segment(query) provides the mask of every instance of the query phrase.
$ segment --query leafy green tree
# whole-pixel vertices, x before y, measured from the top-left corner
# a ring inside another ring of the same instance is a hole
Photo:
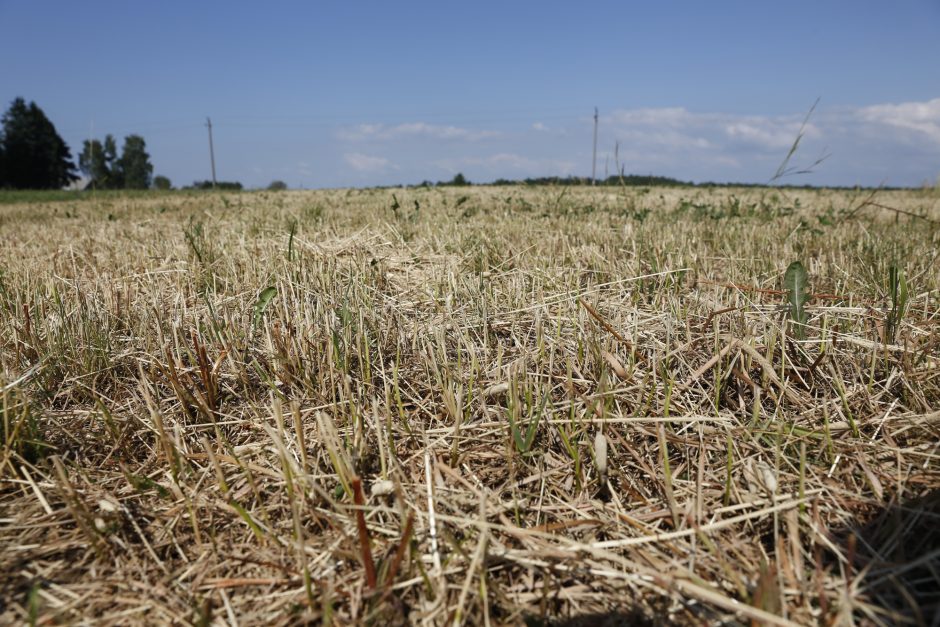
[[[125,138],[121,156],[117,163],[118,168],[122,176],[123,187],[127,189],[150,189],[153,167],[149,160],[149,155],[146,151],[146,146],[143,137],[136,135],[130,135]]]
[[[287,185],[284,181],[278,180],[274,180],[267,186],[267,190],[272,191],[278,191],[285,190],[289,187]]]
[[[54,126],[41,109],[33,101],[27,105],[23,98],[16,98],[3,116],[0,134],[0,186],[21,189],[60,189],[77,178],[74,172],[75,168],[69,148],[58,134]]]
[[[165,176],[161,175],[156,175],[153,180],[153,187],[158,190],[162,190],[164,191],[172,189],[172,184],[169,178]]]
[[[79,157],[79,167],[82,172],[91,179],[93,186],[103,189],[114,189],[122,187],[121,174],[118,168],[116,142],[111,134],[106,136],[103,144],[97,139],[84,141],[82,152]]]

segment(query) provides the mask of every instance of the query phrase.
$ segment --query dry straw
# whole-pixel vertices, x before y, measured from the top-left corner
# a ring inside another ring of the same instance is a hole
[[[938,619],[940,499],[940,334],[937,196],[910,192],[749,189],[495,187],[142,196],[0,206],[0,308],[0,623],[197,624],[516,624],[573,619],[579,623],[780,624],[930,624]],[[785,274],[798,260],[806,275]]]

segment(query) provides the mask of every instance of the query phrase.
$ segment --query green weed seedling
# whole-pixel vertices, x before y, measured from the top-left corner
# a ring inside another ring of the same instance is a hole
[[[890,264],[888,280],[889,286],[889,294],[891,301],[891,308],[887,315],[885,331],[885,343],[892,344],[895,342],[899,328],[907,306],[908,298],[908,288],[904,271],[895,264]]]
[[[277,288],[274,286],[268,286],[260,292],[256,301],[253,307],[253,316],[252,325],[255,329],[260,325],[263,314],[270,303],[277,294]]]
[[[793,322],[792,328],[794,335],[800,340],[805,339],[805,328],[808,318],[805,308],[808,297],[808,274],[801,262],[795,260],[786,270],[784,278],[784,284],[788,294],[790,320]]]
[[[541,402],[536,405],[530,388],[526,388],[523,399],[516,398],[515,386],[510,386],[508,417],[511,434],[516,450],[524,455],[530,451],[549,396],[547,393],[542,395]],[[526,415],[524,435],[522,430],[523,426],[521,421],[523,410]]]
[[[195,221],[191,216],[189,221],[183,230],[185,238],[196,258],[200,263],[204,263],[207,257],[205,249],[205,239],[203,231],[203,223],[200,221]]]
[[[16,388],[10,390],[2,388],[3,380],[0,379],[0,427],[0,475],[2,476],[9,460],[13,458],[33,464],[45,455],[46,449],[51,448],[44,440],[40,422],[24,395],[18,393]]]

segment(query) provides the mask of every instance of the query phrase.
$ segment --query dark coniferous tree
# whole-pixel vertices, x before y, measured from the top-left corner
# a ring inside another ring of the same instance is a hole
[[[33,101],[27,105],[23,98],[16,98],[3,116],[0,137],[0,185],[20,189],[56,189],[64,187],[77,178],[69,149],[43,111]]]

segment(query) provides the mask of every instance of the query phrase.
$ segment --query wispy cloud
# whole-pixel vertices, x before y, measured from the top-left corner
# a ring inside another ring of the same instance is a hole
[[[740,120],[727,122],[724,127],[724,132],[729,139],[749,144],[756,147],[774,151],[783,151],[791,147],[793,143],[802,130],[804,138],[817,138],[821,136],[820,128],[809,122],[802,126],[802,122],[791,118],[772,118],[751,116]]]
[[[822,151],[826,136],[817,114],[803,127],[805,114],[775,115],[752,115],[718,112],[693,112],[681,107],[616,110],[601,120],[604,136],[619,143],[618,163],[609,164],[615,169],[617,165],[630,172],[651,172],[695,180],[731,180],[754,181],[768,180],[802,130],[801,154],[811,163]],[[613,160],[613,153],[605,156],[605,165]]]
[[[508,178],[522,176],[567,175],[577,171],[577,164],[571,160],[531,157],[509,152],[504,152],[483,156],[474,156],[436,160],[435,165],[449,172],[453,173],[470,169],[478,175],[487,176],[493,178]]]
[[[346,153],[343,160],[356,171],[366,173],[380,173],[385,171],[389,168],[390,164],[389,160],[383,157],[373,156],[360,153]]]
[[[441,140],[451,140],[474,141],[498,137],[499,133],[495,131],[471,129],[448,125],[435,125],[422,122],[412,122],[389,126],[378,124],[361,124],[354,127],[340,130],[339,135],[340,139],[351,141],[391,141],[401,139],[420,137]]]
[[[926,102],[910,102],[895,104],[883,104],[870,106],[859,109],[858,114],[861,119],[867,122],[912,131],[940,145],[940,97]]]
[[[825,154],[832,155],[809,175],[800,175],[799,182],[822,184],[869,184],[914,185],[937,178],[940,160],[940,98],[921,102],[884,103],[865,107],[818,107],[804,127],[805,111],[774,115],[690,111],[683,107],[621,109],[602,113],[599,126],[597,176],[613,175],[621,166],[627,173],[663,175],[697,181],[768,182],[802,130],[803,138],[791,164],[800,170]],[[402,182],[447,178],[460,171],[473,181],[571,174],[584,175],[591,173],[592,120],[586,117],[567,120],[531,121],[519,127],[500,127],[500,132],[418,122],[397,125],[361,124],[340,130],[335,135],[351,181]],[[385,157],[394,155],[394,165]]]
[[[936,178],[940,153],[940,98],[922,102],[885,103],[866,107],[818,107],[804,127],[805,111],[784,115],[749,115],[719,112],[692,112],[680,107],[649,109],[617,110],[601,118],[604,136],[620,143],[620,162],[629,172],[657,171],[695,180],[736,180],[760,182],[770,177],[802,130],[803,136],[795,159],[797,166],[808,165],[824,154],[831,155],[808,180],[812,182],[914,185]]]
[[[613,134],[665,149],[710,149],[719,150],[728,143],[745,144],[756,149],[775,151],[788,148],[793,142],[800,130],[802,119],[799,115],[775,116],[741,115],[721,113],[702,113],[692,112],[680,107],[654,109],[618,110],[608,115]],[[810,122],[804,129],[805,136],[811,138],[820,136],[820,130]]]

